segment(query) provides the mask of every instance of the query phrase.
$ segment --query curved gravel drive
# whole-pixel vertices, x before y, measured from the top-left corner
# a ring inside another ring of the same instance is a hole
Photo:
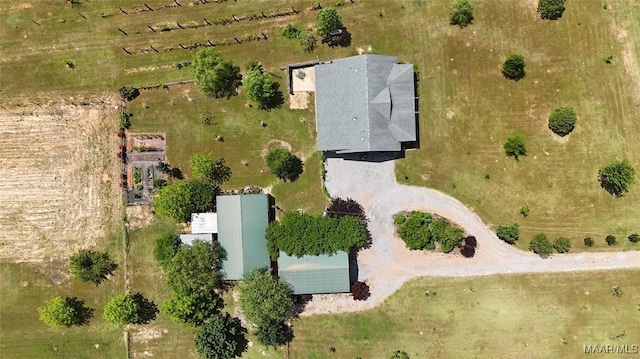
[[[349,161],[338,158],[327,158],[326,188],[332,197],[353,198],[364,207],[370,222],[369,227],[372,237],[372,246],[358,253],[358,277],[360,281],[366,281],[370,287],[371,295],[366,301],[355,301],[348,295],[314,295],[313,300],[307,304],[302,315],[361,311],[377,306],[402,286],[409,279],[420,276],[471,276],[510,273],[552,272],[640,267],[640,251],[584,253],[555,255],[545,260],[532,253],[522,251],[501,241],[482,221],[477,214],[456,199],[433,189],[401,185],[395,181],[394,161],[377,162],[369,161]],[[466,234],[475,236],[478,244],[475,256],[471,259],[459,256],[408,250],[396,235],[392,215],[405,210],[421,210],[438,214],[463,227]]]

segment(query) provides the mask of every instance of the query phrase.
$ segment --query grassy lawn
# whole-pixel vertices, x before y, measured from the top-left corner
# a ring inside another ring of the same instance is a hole
[[[469,278],[421,278],[407,283],[380,307],[363,313],[317,316],[295,320],[294,327],[296,338],[291,346],[291,356],[297,358],[389,358],[395,350],[403,350],[414,358],[584,358],[583,345],[599,344],[626,345],[639,344],[640,332],[640,289],[637,284],[640,270],[523,275],[506,275]],[[620,298],[613,295],[613,286],[618,286],[625,292]],[[425,291],[436,292],[435,297],[426,297]],[[623,337],[615,340],[611,337],[625,333]]]

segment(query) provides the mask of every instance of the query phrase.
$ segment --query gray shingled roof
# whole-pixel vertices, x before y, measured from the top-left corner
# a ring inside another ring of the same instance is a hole
[[[401,151],[401,142],[416,141],[414,73],[412,64],[397,64],[396,56],[372,55],[368,54],[334,60],[331,64],[315,65],[316,83],[316,107],[318,142],[318,149],[341,153],[383,151]]]

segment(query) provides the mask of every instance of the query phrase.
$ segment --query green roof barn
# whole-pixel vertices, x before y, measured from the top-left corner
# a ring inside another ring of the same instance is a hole
[[[304,256],[299,258],[286,255],[284,252],[280,252],[279,259],[279,275],[280,279],[292,285],[294,294],[346,293],[350,291],[349,260],[346,252],[341,251],[331,256],[326,255],[312,256]]]
[[[265,233],[269,220],[269,203],[268,196],[264,194],[247,194],[243,195],[232,195],[216,196],[217,210],[218,241],[227,253],[227,259],[223,261],[223,268],[226,274],[226,280],[240,280],[244,273],[256,268],[270,266],[270,261],[266,245]]]

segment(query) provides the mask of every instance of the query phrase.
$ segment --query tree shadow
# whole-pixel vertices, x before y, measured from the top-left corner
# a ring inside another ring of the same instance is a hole
[[[340,47],[350,47],[352,40],[352,36],[350,32],[345,28],[342,29],[342,34],[338,35],[328,36],[322,39],[322,43],[325,44],[325,43],[331,48],[339,46]]]
[[[169,172],[169,175],[174,178],[179,179],[184,179],[184,177],[183,173],[180,168],[176,167],[172,167]]]
[[[88,325],[93,316],[94,310],[93,308],[85,307],[85,301],[76,297],[66,297],[65,299],[67,304],[72,308],[75,314],[74,321],[74,325],[82,326],[83,325]]]
[[[313,295],[311,294],[302,294],[298,295],[294,295],[294,310],[293,315],[294,317],[298,317],[304,310],[308,302],[309,302],[313,299]]]
[[[269,111],[272,109],[279,108],[284,104],[284,97],[282,92],[280,89],[280,84],[274,81],[272,90],[274,91],[273,96],[266,98],[264,102],[259,105],[259,109]]]
[[[156,319],[156,315],[159,313],[158,306],[154,302],[149,300],[144,297],[141,293],[137,292],[133,296],[135,302],[138,306],[138,320],[133,324],[146,324]]]

